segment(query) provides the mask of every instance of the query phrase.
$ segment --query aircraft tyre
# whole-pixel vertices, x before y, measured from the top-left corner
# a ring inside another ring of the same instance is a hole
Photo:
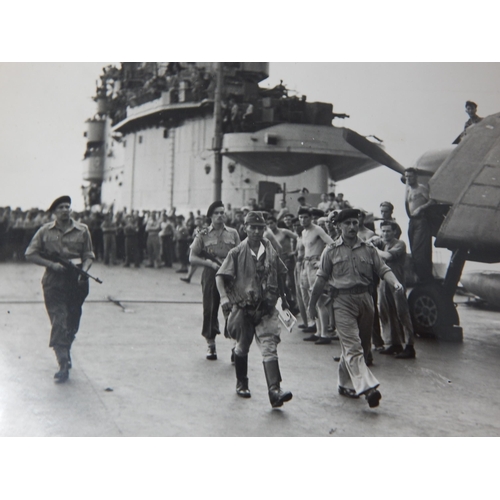
[[[453,298],[446,295],[443,290],[440,284],[434,282],[433,284],[417,285],[410,294],[408,299],[411,317],[415,333],[421,336],[435,336],[444,340],[462,340],[461,329],[454,326],[460,324],[458,313],[453,302]]]

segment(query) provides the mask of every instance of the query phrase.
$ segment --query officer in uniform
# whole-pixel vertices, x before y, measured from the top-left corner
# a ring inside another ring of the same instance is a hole
[[[341,345],[341,356],[339,366],[338,390],[340,395],[355,398],[364,395],[370,407],[377,407],[382,396],[377,389],[379,383],[365,363],[362,344],[363,339],[370,339],[373,325],[374,307],[371,292],[374,272],[392,286],[397,293],[404,293],[403,286],[398,281],[387,265],[383,263],[376,250],[372,245],[362,241],[357,235],[359,226],[359,209],[343,209],[337,217],[337,224],[342,233],[340,237],[326,247],[322,254],[316,280],[314,284],[309,305],[309,312],[314,318],[316,314],[316,305],[327,282],[334,288],[334,311],[337,330]]]
[[[237,383],[236,388],[237,395],[244,398],[251,398],[247,374],[249,349],[254,337],[261,351],[268,388],[269,399],[273,408],[280,407],[286,402],[292,399],[292,393],[280,389],[281,376],[278,362],[277,345],[280,341],[280,329],[278,313],[275,307],[278,297],[281,297],[283,309],[288,309],[285,293],[285,284],[287,269],[269,240],[263,237],[266,226],[266,222],[261,212],[250,211],[245,218],[245,229],[248,237],[235,248],[230,251],[217,273],[216,282],[220,294],[223,311],[228,318],[227,325],[229,334],[236,342],[234,353]]]
[[[71,218],[71,198],[67,196],[61,196],[52,203],[49,210],[55,217],[55,221],[44,224],[33,237],[25,253],[26,259],[38,265],[46,267],[42,282],[45,304],[52,326],[49,346],[54,349],[59,366],[59,370],[54,376],[56,383],[65,382],[68,378],[71,365],[70,349],[79,327],[83,303],[89,292],[89,286],[88,279],[56,262],[42,255],[55,254],[80,266],[84,271],[88,271],[95,257],[93,252],[90,233],[87,226]]]
[[[215,281],[215,275],[229,251],[240,243],[240,238],[236,229],[225,226],[225,211],[224,204],[220,201],[214,201],[207,210],[207,217],[212,219],[211,225],[207,228],[200,231],[195,238],[191,246],[189,261],[194,266],[203,266],[203,272],[201,280],[203,299],[203,319],[202,334],[206,339],[208,347],[206,358],[210,360],[217,360],[215,337],[220,333],[218,317],[220,298]]]

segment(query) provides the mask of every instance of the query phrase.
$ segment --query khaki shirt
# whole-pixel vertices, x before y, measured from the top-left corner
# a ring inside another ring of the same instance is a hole
[[[334,243],[327,246],[324,250],[321,256],[319,268],[316,275],[325,279],[334,287],[338,289],[349,289],[356,286],[369,286],[373,284],[373,275],[374,271],[381,279],[386,273],[390,272],[390,268],[384,263],[373,246],[364,242],[358,238],[353,248],[346,246],[341,235]]]
[[[265,239],[261,239],[261,244],[264,248],[264,252],[258,257],[252,252],[247,239],[229,252],[217,274],[225,278],[227,295],[231,303],[243,308],[248,306],[255,307],[263,301],[270,307],[274,307],[279,296],[278,276],[286,274],[287,269],[270,242]]]
[[[191,246],[191,249],[194,255],[201,257],[203,251],[221,260],[224,260],[230,250],[235,247],[240,243],[240,238],[238,233],[235,229],[224,225],[220,237],[212,224],[208,227],[201,230],[196,236]]]
[[[50,254],[55,253],[66,259],[70,259],[81,258],[82,262],[88,259],[96,259],[93,251],[90,233],[86,225],[71,219],[71,226],[64,232],[58,227],[55,221],[44,224],[36,233],[30,243],[25,253],[26,256],[36,253],[43,252]]]

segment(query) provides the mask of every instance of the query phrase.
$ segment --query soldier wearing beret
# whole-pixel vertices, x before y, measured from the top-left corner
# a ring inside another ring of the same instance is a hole
[[[269,399],[273,408],[280,407],[286,402],[292,399],[292,393],[280,388],[281,376],[278,361],[277,346],[280,341],[280,327],[278,313],[275,307],[277,300],[281,296],[283,308],[288,308],[285,292],[286,267],[269,241],[263,237],[266,223],[261,212],[250,211],[245,218],[245,229],[248,237],[236,247],[230,251],[217,273],[216,280],[224,313],[229,316],[227,324],[229,335],[236,340],[234,359],[237,382],[236,387],[237,395],[244,398],[251,398],[247,374],[249,349],[254,337],[261,351],[268,388]]]
[[[338,391],[340,395],[356,398],[364,394],[370,407],[377,407],[382,396],[377,389],[379,383],[365,363],[361,339],[370,339],[373,325],[374,306],[371,293],[374,272],[394,288],[396,293],[404,293],[404,289],[387,265],[383,263],[376,250],[372,245],[362,241],[357,235],[359,226],[359,209],[343,209],[337,217],[337,223],[342,233],[334,242],[326,247],[322,254],[316,280],[314,284],[309,305],[310,316],[316,317],[316,304],[327,282],[335,289],[334,300],[334,310],[337,330],[341,345],[341,354],[338,378]]]
[[[211,218],[211,223],[208,228],[200,230],[190,247],[189,262],[195,266],[203,266],[203,272],[201,280],[203,299],[203,315],[202,336],[206,339],[208,348],[206,356],[207,360],[217,360],[217,355],[215,338],[220,332],[218,317],[220,298],[215,281],[215,275],[229,251],[240,243],[240,238],[236,229],[225,226],[225,208],[222,201],[214,201],[207,210],[207,218]]]
[[[88,279],[41,255],[55,254],[80,266],[84,271],[88,271],[95,257],[93,251],[90,233],[87,226],[71,218],[71,197],[63,196],[54,201],[49,210],[55,217],[54,221],[44,224],[35,234],[28,247],[25,254],[27,260],[41,266],[46,267],[42,282],[45,304],[52,325],[49,346],[54,349],[59,366],[59,370],[54,376],[56,382],[65,382],[68,378],[71,365],[70,350],[79,327],[83,303],[89,292]]]

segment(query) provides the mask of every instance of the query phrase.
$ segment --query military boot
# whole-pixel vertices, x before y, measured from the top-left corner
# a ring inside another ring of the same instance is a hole
[[[245,398],[250,398],[251,394],[248,385],[247,371],[248,369],[248,355],[243,357],[238,355],[234,352],[234,362],[236,374],[237,381],[236,388],[236,392],[238,396]]]
[[[291,400],[293,395],[288,391],[282,391],[280,387],[281,377],[279,367],[278,360],[272,360],[263,362],[264,369],[269,392],[268,391],[270,402],[273,408],[281,407],[283,403]]]
[[[59,366],[59,371],[55,373],[54,378],[56,383],[62,383],[67,381],[69,376],[69,352],[67,347],[61,346],[55,346],[54,349]]]

